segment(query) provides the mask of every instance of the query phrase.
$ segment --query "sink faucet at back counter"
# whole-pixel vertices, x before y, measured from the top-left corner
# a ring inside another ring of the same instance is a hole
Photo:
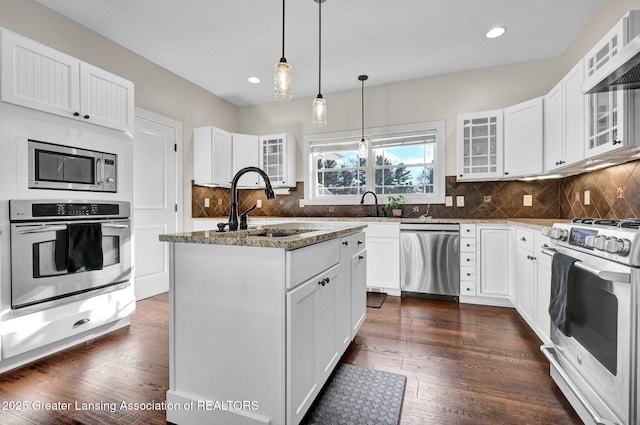
[[[229,222],[229,231],[237,231],[239,226],[238,215],[238,197],[237,188],[238,182],[241,176],[249,172],[254,172],[259,174],[263,179],[265,183],[265,192],[267,199],[274,199],[275,195],[268,176],[263,170],[257,167],[245,167],[237,172],[233,178],[231,186],[231,200]],[[243,226],[246,230],[246,221],[243,220]],[[255,207],[244,213],[245,217],[247,213],[255,208]],[[219,229],[220,225],[218,225]]]
[[[374,198],[375,206],[375,217],[379,217],[379,209],[377,196],[374,192],[370,191],[366,191],[362,196],[361,201],[360,199],[360,204],[364,204],[364,200],[366,195],[368,194],[372,194]]]

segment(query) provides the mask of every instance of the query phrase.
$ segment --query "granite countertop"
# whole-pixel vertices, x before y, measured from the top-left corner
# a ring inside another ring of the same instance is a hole
[[[278,248],[290,250],[299,248],[357,232],[368,226],[362,223],[319,222],[313,223],[308,222],[302,223],[290,222],[279,224],[267,225],[259,228],[229,232],[218,232],[214,230],[189,232],[174,234],[168,234],[160,235],[160,241],[169,242],[243,246]]]
[[[540,230],[545,227],[551,227],[554,223],[561,222],[566,222],[570,219],[548,219],[526,218],[509,218],[481,219],[473,218],[469,219],[461,218],[402,218],[380,217],[276,217],[256,216],[249,219],[249,226],[252,220],[267,221],[275,220],[279,221],[286,220],[293,223],[298,222],[344,222],[373,223],[448,223],[471,224],[510,224],[532,229],[536,230]],[[226,217],[214,217],[210,218],[197,218],[193,220],[205,220],[226,221]]]

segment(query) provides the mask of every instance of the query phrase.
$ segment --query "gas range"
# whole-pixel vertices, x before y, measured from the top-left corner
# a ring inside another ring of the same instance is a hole
[[[636,218],[624,219],[619,220],[615,219],[575,218],[570,222],[556,223],[550,228],[543,229],[543,234],[549,237],[554,244],[611,260],[623,264],[635,267],[640,267],[640,219]]]

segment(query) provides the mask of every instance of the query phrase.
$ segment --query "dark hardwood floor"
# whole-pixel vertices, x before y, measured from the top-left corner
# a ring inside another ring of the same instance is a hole
[[[342,360],[350,363],[406,375],[408,377],[401,424],[577,424],[581,423],[548,375],[548,365],[539,351],[539,340],[512,309],[388,297],[381,309],[367,309],[367,321]],[[0,424],[165,424],[165,412],[161,410],[122,409],[122,403],[162,403],[168,386],[168,296],[164,294],[139,302],[131,326],[0,375]]]

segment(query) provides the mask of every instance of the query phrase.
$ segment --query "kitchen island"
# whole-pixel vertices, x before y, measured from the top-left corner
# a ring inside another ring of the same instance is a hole
[[[171,272],[170,300],[170,382],[167,394],[167,421],[178,424],[297,424],[307,411],[364,320],[366,309],[366,248],[363,230],[367,225],[352,223],[286,223],[233,232],[202,231],[160,236],[160,241],[170,242]]]

